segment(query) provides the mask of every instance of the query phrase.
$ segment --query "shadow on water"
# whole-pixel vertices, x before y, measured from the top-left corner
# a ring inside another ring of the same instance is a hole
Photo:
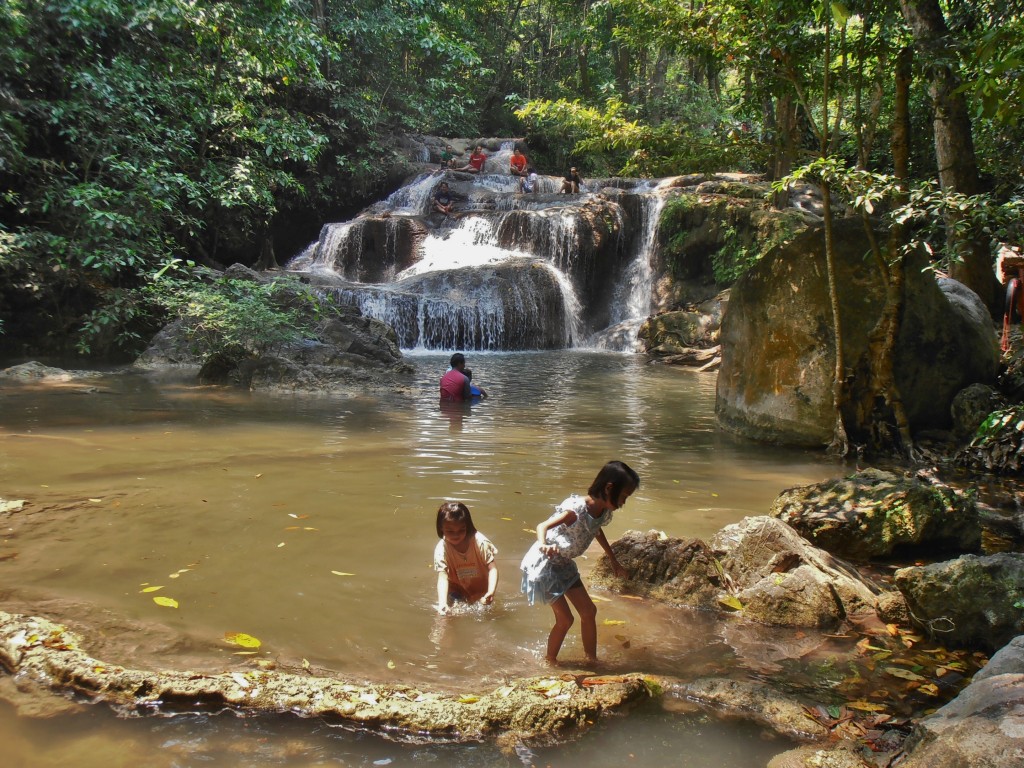
[[[570,492],[583,492],[605,460],[621,457],[641,473],[642,485],[607,528],[612,540],[628,529],[660,529],[673,536],[706,538],[748,514],[763,514],[782,489],[831,477],[846,470],[807,453],[745,444],[717,430],[714,418],[714,375],[647,365],[635,356],[581,351],[469,354],[475,380],[491,397],[451,412],[439,407],[436,387],[448,354],[409,354],[416,371],[408,393],[382,399],[295,395],[270,396],[133,375],[57,385],[9,385],[0,390],[1,497],[27,501],[23,510],[6,517],[0,553],[0,609],[50,617],[82,632],[90,655],[129,660],[138,667],[245,671],[254,661],[223,641],[225,633],[243,632],[261,639],[260,657],[287,671],[312,670],[356,681],[394,682],[457,691],[490,689],[511,677],[538,675],[551,616],[547,607],[528,607],[518,594],[518,565],[538,523]],[[717,722],[700,713],[671,711],[667,700],[609,720],[576,744],[514,755],[483,746],[399,745],[308,720],[195,716],[123,721],[100,707],[49,720],[19,719],[8,706],[0,707],[0,738],[19,765],[519,765],[595,766],[628,764],[694,766],[762,765],[786,744],[763,740],[756,728]],[[756,638],[695,611],[670,608],[595,589],[601,654],[609,671],[639,671],[685,679],[710,674],[771,674],[801,660],[800,643]],[[497,603],[492,610],[439,619],[432,610],[435,575],[431,569],[436,508],[446,498],[468,504],[478,528],[497,544],[501,578]],[[570,664],[582,657],[578,632],[571,632],[562,653]],[[579,560],[586,581],[597,548]],[[153,595],[175,598],[177,610],[154,604]]]

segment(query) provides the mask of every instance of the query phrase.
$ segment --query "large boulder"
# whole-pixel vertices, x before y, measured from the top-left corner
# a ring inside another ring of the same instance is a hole
[[[871,468],[847,477],[789,489],[778,496],[768,513],[786,522],[813,544],[843,558],[863,561],[892,554],[895,550],[950,549],[958,553],[978,551],[981,541],[981,530],[976,500],[973,495],[966,495],[940,483]]]
[[[696,608],[739,611],[744,618],[765,624],[801,627],[833,628],[849,615],[875,612],[882,590],[859,574],[852,566],[809,544],[794,529],[773,517],[750,517],[720,530],[709,543],[668,537],[657,531],[629,531],[611,545],[617,559],[631,574],[625,582],[616,579],[605,556],[598,562],[592,574],[593,583]]]
[[[949,646],[974,648],[978,647],[991,651],[1000,648],[1016,636],[1024,633],[1024,553],[1000,553],[987,556],[965,555],[951,561],[899,569],[894,575],[894,583],[906,600],[912,617],[932,636]]]
[[[734,284],[722,329],[722,364],[718,380],[716,409],[720,423],[729,430],[762,441],[816,447],[828,444],[834,433],[833,387],[835,342],[822,230],[814,227],[767,255]],[[922,270],[923,263],[913,258],[906,268],[906,300],[894,358],[895,377],[912,430],[951,427],[950,406],[956,394],[971,383],[994,381],[998,369],[999,351],[993,327],[976,295],[953,281],[936,282],[932,272]],[[869,336],[883,308],[885,285],[869,254],[869,244],[861,222],[853,219],[835,223],[835,260],[845,367],[853,373],[848,383],[854,395],[865,390],[863,367]],[[867,440],[870,425],[860,422],[852,404],[843,415],[850,438]]]

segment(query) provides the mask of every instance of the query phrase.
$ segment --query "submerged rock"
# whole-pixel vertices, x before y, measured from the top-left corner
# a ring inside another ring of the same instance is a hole
[[[910,478],[873,468],[861,471],[848,477],[789,489],[783,492],[772,505],[769,514],[784,521],[815,545],[844,558],[864,561],[891,554],[896,550],[915,550],[923,548],[954,549],[957,553],[978,551],[981,541],[981,528],[976,500],[973,496],[959,493],[947,486],[917,477]]]
[[[182,671],[150,671],[131,668],[91,657],[81,649],[81,639],[63,627],[44,619],[0,612],[0,665],[18,680],[23,695],[13,702],[23,703],[25,690],[56,691],[134,715],[170,715],[189,712],[230,710],[240,714],[286,714],[317,718],[354,729],[373,731],[384,737],[404,741],[474,742],[492,738],[506,744],[546,745],[573,739],[589,728],[603,715],[650,696],[653,690],[641,675],[598,676],[565,674],[514,680],[492,691],[472,695],[424,691],[401,685],[356,685],[341,680],[259,669],[211,674]]]

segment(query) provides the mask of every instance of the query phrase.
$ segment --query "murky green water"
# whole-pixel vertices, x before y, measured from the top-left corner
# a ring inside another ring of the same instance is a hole
[[[566,352],[469,355],[475,378],[492,396],[479,404],[447,413],[438,407],[437,384],[448,355],[414,355],[413,395],[353,400],[326,396],[266,396],[132,376],[68,385],[4,385],[0,390],[0,498],[27,500],[26,509],[0,520],[0,609],[46,616],[87,632],[86,650],[100,659],[117,654],[138,666],[220,670],[246,669],[252,660],[222,641],[226,632],[245,632],[262,640],[261,654],[285,669],[311,668],[356,680],[389,681],[456,690],[486,690],[508,676],[539,674],[551,613],[545,606],[528,607],[518,594],[518,563],[533,538],[532,528],[570,492],[583,492],[606,459],[621,458],[640,472],[642,485],[606,530],[612,540],[628,529],[660,529],[673,536],[707,538],[724,525],[766,510],[781,490],[846,472],[816,455],[747,444],[718,431],[713,414],[715,375],[649,365],[633,355]],[[608,721],[577,744],[520,755],[503,755],[491,746],[403,746],[306,720],[194,716],[122,721],[101,707],[49,720],[29,720],[0,705],[0,741],[17,766],[373,765],[758,766],[789,745],[764,738],[756,729],[675,711],[668,700]],[[758,675],[777,669],[779,648],[755,650],[712,617],[598,592],[599,651],[612,671],[642,671],[687,678],[741,666]],[[435,577],[430,567],[437,505],[448,498],[468,504],[476,524],[499,547],[499,600],[487,613],[440,619],[431,611]],[[569,661],[583,657],[575,627],[561,654]],[[153,596],[172,597],[178,609],[157,606]]]

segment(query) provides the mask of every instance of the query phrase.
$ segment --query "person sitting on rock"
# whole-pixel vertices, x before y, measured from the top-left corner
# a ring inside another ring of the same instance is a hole
[[[467,164],[454,170],[472,173],[481,173],[488,155],[484,153],[482,145],[478,145],[470,156]]]
[[[453,207],[454,203],[449,189],[449,185],[445,182],[441,182],[434,194],[434,207],[436,211],[445,215],[446,217],[453,216]]]
[[[576,167],[572,167],[563,179],[563,183],[560,192],[566,194],[577,194],[581,191],[582,180]]]
[[[537,192],[539,179],[534,167],[528,167],[526,175],[519,178],[520,192],[525,193]]]
[[[510,160],[509,173],[514,176],[522,178],[526,177],[528,173],[528,161],[525,155],[516,147]]]

